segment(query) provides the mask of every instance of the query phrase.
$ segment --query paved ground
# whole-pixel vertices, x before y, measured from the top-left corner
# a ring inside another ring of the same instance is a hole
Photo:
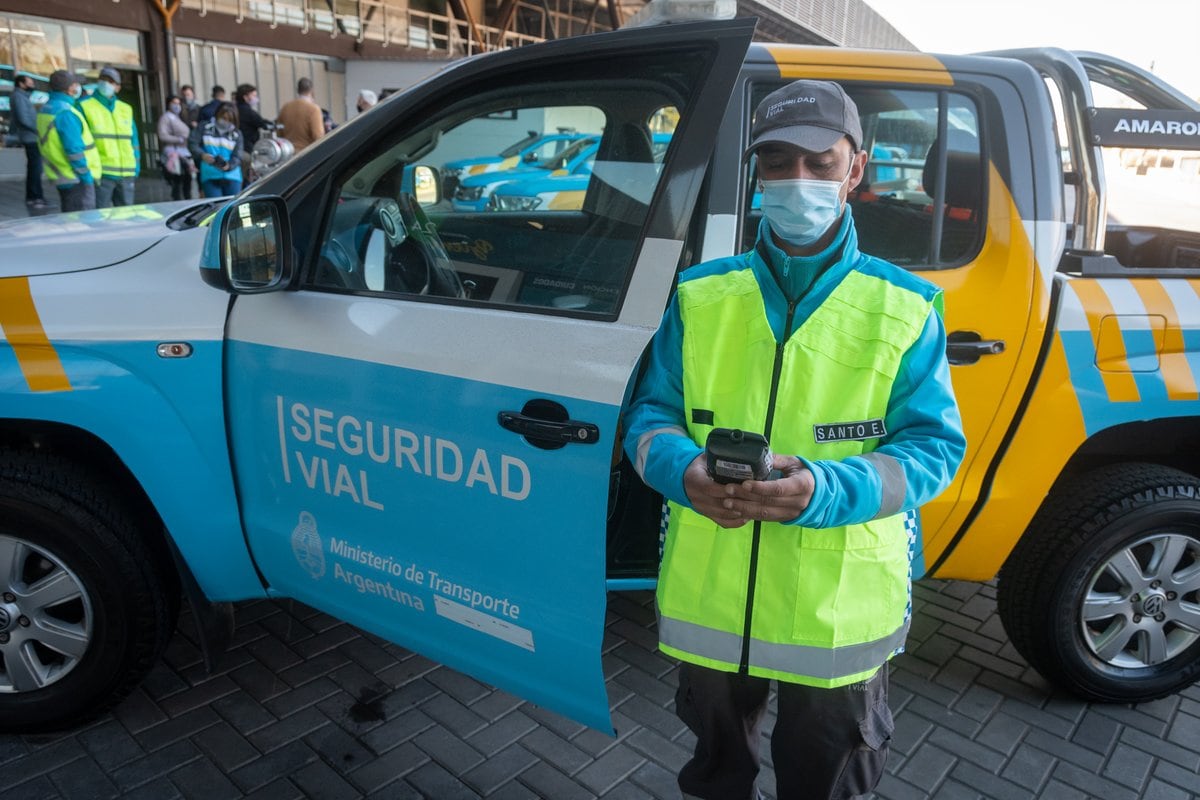
[[[0,165],[0,221],[36,215],[59,213],[58,193],[52,184],[43,182],[43,194],[49,208],[33,211],[27,208],[24,201],[24,183],[23,160],[19,163],[13,160],[10,148],[0,150],[7,157]],[[139,202],[153,202],[170,200],[169,186],[160,178],[148,177],[138,179],[135,193]],[[22,171],[18,174],[13,174],[13,169],[18,167]],[[198,193],[195,184],[192,185],[193,194]]]
[[[235,644],[216,676],[206,677],[186,613],[165,657],[142,687],[112,713],[77,731],[53,736],[0,736],[0,799],[120,798],[221,800],[225,798],[430,798],[677,799],[673,773],[686,758],[693,740],[672,712],[676,666],[656,653],[651,596],[643,592],[610,596],[604,663],[618,737],[612,740],[293,602],[258,602],[241,605]],[[1087,705],[1050,689],[1011,648],[995,614],[994,587],[975,583],[927,581],[916,586],[909,652],[895,660],[891,700],[898,724],[887,774],[874,797],[883,800],[1010,798],[1129,800],[1183,800],[1200,795],[1200,684],[1168,699],[1135,707]],[[0,219],[25,215],[21,182],[0,179]],[[151,179],[139,186],[140,197],[161,197],[166,185]],[[773,798],[773,773],[767,768],[762,787]]]
[[[676,666],[655,653],[651,594],[644,592],[610,596],[604,663],[618,736],[612,740],[293,602],[258,602],[241,605],[236,641],[218,676],[205,677],[186,614],[164,659],[141,688],[107,717],[70,734],[45,737],[0,736],[0,797],[10,800],[41,798],[198,798],[473,798],[678,798],[672,774],[685,759],[693,740],[671,712]],[[996,617],[991,585],[932,581],[918,584],[910,652],[895,661],[892,702],[898,723],[889,770],[876,795],[881,800],[920,798],[1071,798],[1181,800],[1200,794],[1200,685],[1169,699],[1136,707],[1087,705],[1053,691],[1012,652]],[[762,786],[773,797],[773,774],[768,770]]]

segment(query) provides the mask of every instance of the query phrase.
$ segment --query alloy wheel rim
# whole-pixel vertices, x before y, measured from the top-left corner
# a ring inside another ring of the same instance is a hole
[[[1143,669],[1164,664],[1187,650],[1200,639],[1200,540],[1193,535],[1170,532],[1146,536],[1118,550],[1097,569],[1088,583],[1080,611],[1080,623],[1083,640],[1091,654],[1111,667],[1131,669]]]
[[[76,667],[87,651],[92,641],[94,616],[91,600],[82,581],[56,554],[21,537],[0,533],[0,693],[17,693],[41,690],[61,680]]]

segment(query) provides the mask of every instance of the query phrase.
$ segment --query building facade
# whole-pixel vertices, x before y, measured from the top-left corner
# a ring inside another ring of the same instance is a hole
[[[65,68],[93,79],[106,63],[119,67],[125,77],[120,97],[134,106],[146,166],[156,163],[155,125],[167,95],[189,84],[203,103],[214,85],[224,86],[230,100],[237,85],[248,82],[258,87],[261,113],[269,118],[294,95],[298,78],[312,78],[315,98],[337,124],[352,116],[358,91],[366,88],[382,94],[406,88],[453,60],[476,53],[617,28],[644,6],[645,0],[265,0],[114,0],[98,4],[67,0],[0,0],[0,130],[7,125],[9,94],[17,71],[33,75],[43,90],[50,72]],[[910,50],[913,46],[862,0],[738,0],[738,15],[759,17],[758,39],[826,45],[848,45]]]

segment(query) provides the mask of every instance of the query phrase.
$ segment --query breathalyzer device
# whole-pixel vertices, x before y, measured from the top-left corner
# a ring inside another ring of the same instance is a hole
[[[705,450],[708,475],[717,483],[739,483],[745,480],[768,480],[772,471],[772,455],[766,438],[760,434],[725,428],[715,428],[707,436]]]

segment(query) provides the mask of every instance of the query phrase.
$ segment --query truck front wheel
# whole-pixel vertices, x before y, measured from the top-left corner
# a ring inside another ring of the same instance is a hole
[[[1051,682],[1086,699],[1104,702],[1134,703],[1156,699],[1178,691],[1200,678],[1200,480],[1184,472],[1150,464],[1122,464],[1105,467],[1065,482],[1051,494],[1001,571],[998,589],[998,609],[1011,641],[1026,660]]]
[[[0,449],[0,731],[35,732],[76,725],[116,704],[142,679],[170,639],[179,604],[161,564],[142,539],[131,515],[84,473],[65,461],[37,454]]]

